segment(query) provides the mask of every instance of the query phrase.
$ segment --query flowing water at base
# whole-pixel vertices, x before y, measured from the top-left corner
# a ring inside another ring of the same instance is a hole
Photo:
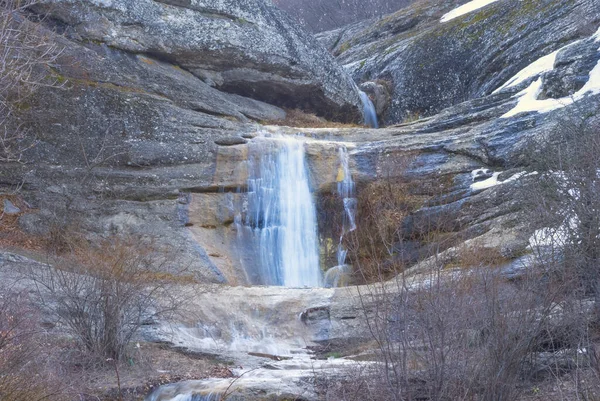
[[[182,382],[163,386],[147,397],[145,401],[210,401],[255,399],[256,394],[270,393],[293,397],[300,395],[307,399],[317,399],[316,389],[306,386],[317,372],[334,377],[349,367],[355,367],[357,362],[343,359],[313,360],[307,348],[345,331],[346,321],[332,323],[329,306],[337,290],[322,288],[323,280],[320,268],[317,216],[305,151],[306,139],[302,137],[267,136],[255,138],[249,145],[247,192],[243,194],[235,220],[238,239],[254,260],[248,274],[253,284],[267,284],[275,287],[216,287],[196,296],[193,304],[187,305],[196,312],[194,324],[177,327],[166,326],[153,334],[163,341],[188,349],[211,353],[218,357],[236,361],[237,368],[232,368],[235,379],[212,379]],[[356,209],[355,186],[349,166],[350,157],[345,145],[329,148],[338,152],[337,163],[336,192],[343,202],[344,213],[337,253],[337,266],[327,271],[333,286],[338,286],[350,267],[346,265],[347,250],[343,246],[345,235],[356,229]]]

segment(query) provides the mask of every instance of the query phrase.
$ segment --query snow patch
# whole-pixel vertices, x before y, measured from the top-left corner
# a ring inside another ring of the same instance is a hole
[[[533,235],[529,239],[529,244],[530,248],[535,249],[542,247],[562,247],[565,245],[567,237],[567,232],[565,227],[559,227],[558,229],[554,229],[546,227],[535,231]]]
[[[600,94],[600,60],[589,74],[589,78],[585,85],[573,95],[557,99],[552,98],[540,100],[538,98],[543,88],[543,81],[541,77],[530,84],[528,88],[520,92],[516,96],[520,98],[518,104],[511,110],[500,118],[508,118],[524,112],[532,112],[545,113],[565,107],[583,99],[585,96]],[[516,85],[530,78],[553,70],[557,54],[564,49],[581,41],[576,41],[548,55],[543,57],[522,70],[514,77],[493,93],[496,93],[502,89]],[[600,42],[600,27],[591,38],[596,42]]]
[[[524,112],[532,112],[545,113],[565,107],[574,103],[582,99],[586,96],[600,94],[600,60],[589,74],[588,82],[578,91],[574,94],[570,96],[557,99],[549,98],[550,99],[537,100],[543,88],[543,83],[542,78],[539,78],[523,91],[516,95],[520,97],[518,104],[511,110],[500,118],[508,118]]]
[[[577,229],[579,225],[579,221],[576,216],[568,218],[557,228],[553,228],[547,227],[536,230],[529,240],[529,246],[533,249],[541,247],[547,247],[562,248],[566,245],[569,238],[569,231]]]
[[[502,185],[508,183],[513,182],[523,177],[527,176],[536,175],[537,172],[528,173],[524,172],[520,172],[513,175],[509,178],[503,181],[499,181],[498,178],[501,172],[494,172],[491,177],[483,181],[475,182],[469,187],[474,191],[486,189],[499,185]],[[486,169],[478,169],[471,172],[474,181],[478,177],[483,173],[487,173],[490,171]]]
[[[559,52],[564,49],[564,47],[548,55],[542,57],[520,71],[513,77],[503,85],[494,91],[493,94],[497,93],[504,89],[513,87],[518,85],[530,78],[541,75],[543,73],[548,72],[553,70],[556,59]]]
[[[499,0],[474,0],[461,6],[447,13],[441,18],[440,22],[443,23],[482,8]]]
[[[495,172],[491,177],[485,180],[477,182],[471,184],[471,189],[474,190],[481,190],[493,187],[500,184],[499,183],[498,178],[501,173],[499,172]]]

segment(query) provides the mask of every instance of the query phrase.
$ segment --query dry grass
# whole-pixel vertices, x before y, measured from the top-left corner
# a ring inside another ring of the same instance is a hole
[[[400,181],[378,181],[368,184],[358,192],[357,229],[348,236],[347,245],[353,265],[358,268],[358,274],[362,281],[369,282],[391,277],[405,269],[400,261],[391,262],[394,258],[396,245],[402,241],[402,223],[405,217],[418,208],[423,202],[423,197],[412,195],[406,182]]]
[[[354,124],[348,124],[337,122],[329,121],[321,117],[319,117],[314,114],[307,113],[301,110],[295,109],[286,109],[286,118],[282,120],[270,120],[261,122],[261,124],[293,127],[308,128],[359,128],[363,126]]]
[[[141,401],[147,395],[160,386],[186,380],[199,380],[209,378],[226,378],[234,376],[227,366],[206,356],[185,353],[163,344],[141,343],[130,360],[120,364],[119,368],[121,389],[124,401]],[[73,370],[80,370],[74,374],[81,377],[82,386],[78,390],[81,395],[90,399],[108,400],[114,400],[118,398],[118,385],[114,369],[109,368],[84,370],[80,367],[72,365]]]
[[[48,351],[48,340],[44,330],[40,328],[40,314],[36,305],[31,302],[29,295],[26,291],[15,290],[12,283],[2,281],[0,292],[0,398],[4,401],[35,401],[49,399],[59,401],[68,399],[64,395],[65,382],[56,368],[56,363]]]
[[[504,265],[510,262],[510,259],[504,256],[499,249],[490,247],[483,246],[482,244],[475,243],[473,244],[462,244],[457,248],[455,257],[444,266],[446,268],[461,268],[484,267],[496,267]]]
[[[19,217],[27,213],[35,212],[35,209],[30,209],[24,201],[17,195],[0,195],[0,211],[5,199],[10,201],[21,210],[21,213],[12,215],[3,214],[0,212],[0,248],[7,249],[23,249],[33,251],[42,251],[45,247],[46,239],[37,236],[33,236],[22,231],[18,223]]]

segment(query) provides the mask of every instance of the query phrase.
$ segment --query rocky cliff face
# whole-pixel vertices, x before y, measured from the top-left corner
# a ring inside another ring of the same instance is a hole
[[[253,258],[252,252],[236,242],[234,203],[243,203],[249,145],[258,131],[292,134],[302,131],[306,136],[327,141],[309,141],[306,149],[313,185],[321,195],[330,193],[337,178],[339,141],[351,151],[353,175],[359,184],[389,177],[390,160],[403,160],[410,154],[410,163],[392,172],[416,184],[429,200],[402,222],[402,234],[415,250],[426,249],[425,237],[440,230],[460,241],[477,239],[510,259],[525,249],[529,233],[520,219],[511,190],[520,172],[525,142],[557,129],[561,123],[582,113],[596,116],[600,86],[598,77],[600,8],[597,0],[562,2],[548,0],[500,1],[442,24],[441,17],[458,5],[454,2],[422,2],[373,24],[359,24],[320,36],[358,80],[381,79],[392,104],[379,108],[389,125],[411,118],[407,123],[376,131],[359,128],[335,129],[308,129],[267,127],[255,122],[283,118],[281,105],[330,110],[330,115],[349,116],[357,110],[356,87],[328,55],[269,4],[252,1],[211,3],[199,1],[80,1],[56,0],[40,5],[34,10],[50,14],[45,23],[62,34],[54,36],[64,49],[51,74],[61,87],[43,89],[30,105],[30,128],[38,140],[22,164],[0,164],[3,186],[23,185],[21,194],[43,217],[75,220],[93,236],[117,232],[151,233],[180,252],[203,279],[243,284],[247,281],[239,267],[242,259]],[[487,168],[482,185],[473,171]]]
[[[41,23],[48,28],[48,36],[57,43],[61,53],[55,65],[51,66],[49,81],[58,84],[43,89],[22,107],[28,114],[28,128],[37,141],[21,164],[0,164],[3,185],[10,187],[24,183],[21,193],[34,209],[39,207],[42,221],[71,220],[94,235],[128,231],[153,234],[172,246],[180,248],[189,265],[207,280],[224,280],[219,269],[184,226],[187,222],[186,211],[190,192],[216,192],[218,188],[238,184],[226,170],[233,162],[225,162],[228,146],[243,144],[260,129],[256,122],[282,119],[286,116],[281,107],[295,107],[341,121],[361,121],[361,107],[357,88],[352,80],[315,41],[269,2],[260,0],[215,2],[211,1],[146,0],[90,1],[49,0],[40,2],[31,10],[31,24],[39,24],[38,15],[46,16]]]
[[[515,194],[517,188],[535,177],[525,162],[530,140],[545,140],[547,135],[585,120],[600,125],[600,0],[501,0],[450,20],[442,17],[466,1],[423,1],[375,23],[361,23],[319,36],[358,81],[379,81],[362,86],[377,96],[378,108],[388,126],[382,129],[348,128],[316,129],[268,126],[260,122],[284,118],[284,107],[300,107],[343,120],[355,119],[359,106],[355,84],[323,49],[268,3],[255,0],[224,1],[184,0],[46,0],[34,8],[31,23],[40,23],[35,13],[49,14],[42,23],[63,50],[56,65],[49,66],[51,81],[59,85],[44,88],[22,108],[36,142],[20,163],[0,163],[0,184],[4,192],[18,190],[5,210],[18,214],[21,229],[32,235],[49,235],[49,222],[76,224],[93,240],[112,234],[130,233],[151,236],[174,251],[201,281],[248,285],[241,266],[246,259],[256,259],[257,250],[240,243],[235,219],[247,202],[248,160],[258,132],[290,136],[301,132],[307,137],[306,156],[315,195],[321,206],[340,180],[339,147],[346,146],[351,157],[350,167],[359,192],[369,184],[400,178],[417,205],[392,228],[397,232],[382,264],[407,263],[414,272],[431,267],[465,266],[458,255],[464,245],[501,258],[498,268],[511,278],[518,274],[518,262],[526,253],[533,227],[523,219]],[[263,359],[276,357],[278,342],[304,348],[307,341],[349,343],[372,338],[366,323],[362,289],[295,289],[251,288],[207,285],[197,289],[191,308],[199,312],[162,333],[158,323],[144,327],[145,338],[221,352],[221,345],[243,353],[244,363],[263,365]],[[299,378],[314,378],[314,363],[296,365],[298,360],[281,360],[238,381],[250,391],[239,396],[247,400],[285,392],[300,394]],[[14,255],[0,254],[0,264],[10,272],[33,263]],[[339,241],[325,216],[320,222],[323,242]],[[424,276],[411,275],[410,287],[430,284],[429,269]],[[209,391],[231,382],[183,384]],[[169,398],[185,388],[166,388]],[[435,258],[423,259],[434,247]],[[263,373],[269,377],[277,379],[265,384]]]
[[[273,2],[279,7],[287,12],[294,17],[308,29],[314,32],[320,32],[333,29],[367,19],[378,18],[411,4],[415,0],[348,0],[341,2],[326,0],[274,0]]]
[[[210,86],[225,92],[237,94],[280,106],[302,108],[330,118],[345,121],[355,121],[359,119],[357,107],[360,103],[354,84],[313,40],[310,36],[301,30],[285,15],[267,1],[253,0],[219,2],[200,0],[155,0],[133,1],[129,0],[93,1],[48,0],[35,7],[36,12],[47,14],[71,41],[91,47],[95,44],[130,55],[144,55],[165,62],[189,72]]]
[[[426,1],[417,3],[376,22],[363,22],[319,35],[320,41],[333,52],[358,82],[376,80],[386,81],[393,89],[393,100],[383,118],[386,124],[396,124],[407,120],[434,115],[446,108],[468,100],[488,95],[530,63],[578,39],[587,38],[596,31],[600,18],[600,2],[596,0],[583,0],[571,1],[545,0],[505,1],[501,0],[453,19],[441,21],[443,16],[465,1]]]

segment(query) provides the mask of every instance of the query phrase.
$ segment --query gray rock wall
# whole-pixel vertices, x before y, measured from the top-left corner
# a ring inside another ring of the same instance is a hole
[[[210,0],[169,1],[147,0],[44,0],[34,8],[39,13],[46,13],[65,33],[66,37],[76,42],[86,44],[99,44],[130,54],[145,54],[191,72],[209,85],[226,92],[235,93],[279,106],[300,108],[341,121],[360,121],[360,102],[355,84],[349,77],[314,40],[311,36],[303,32],[289,17],[265,0],[214,1]]]
[[[273,0],[276,5],[287,12],[294,17],[309,30],[315,32],[320,32],[333,29],[366,19],[377,18],[393,12],[405,7],[416,0],[348,0],[343,2],[328,0]]]
[[[458,6],[457,2],[449,1],[440,2],[431,0],[417,3],[381,20],[360,23],[319,35],[321,42],[329,48],[347,68],[358,82],[381,79],[389,82],[394,89],[392,102],[385,117],[385,124],[396,124],[407,120],[434,115],[447,107],[491,93],[527,65],[574,40],[589,37],[600,25],[600,0],[527,0],[521,1],[501,0],[480,9],[444,23],[440,22],[441,16]]]

